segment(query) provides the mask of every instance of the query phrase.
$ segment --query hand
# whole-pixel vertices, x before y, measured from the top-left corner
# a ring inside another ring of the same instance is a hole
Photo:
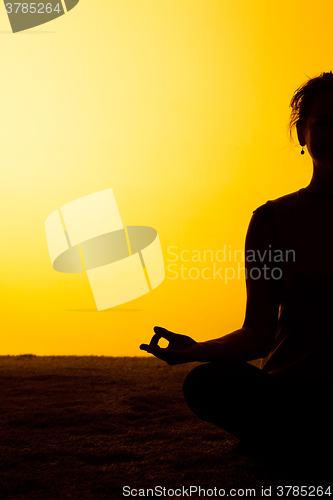
[[[152,354],[155,356],[171,365],[180,364],[192,361],[196,361],[194,354],[194,347],[199,345],[191,337],[181,334],[177,334],[160,327],[154,327],[155,334],[152,338],[149,345],[145,344],[140,345],[140,349]],[[158,346],[158,343],[161,338],[165,339],[170,342],[167,348],[162,348]]]

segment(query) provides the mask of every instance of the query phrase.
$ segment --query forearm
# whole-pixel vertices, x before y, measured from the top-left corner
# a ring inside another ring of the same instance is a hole
[[[195,361],[208,362],[218,361],[223,359],[244,361],[248,361],[259,358],[266,357],[274,346],[266,339],[270,338],[266,332],[259,332],[247,327],[242,328],[220,338],[198,343],[193,348],[193,353]]]

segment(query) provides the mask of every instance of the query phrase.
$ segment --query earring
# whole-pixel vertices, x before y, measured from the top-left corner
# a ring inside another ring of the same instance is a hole
[[[303,145],[302,147],[301,154],[304,155],[305,153]]]

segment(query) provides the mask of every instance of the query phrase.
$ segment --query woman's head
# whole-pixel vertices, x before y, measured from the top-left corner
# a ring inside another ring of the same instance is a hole
[[[289,129],[291,134],[294,127],[305,127],[308,118],[311,112],[314,101],[323,94],[328,93],[333,93],[333,74],[331,70],[330,72],[322,72],[320,75],[307,81],[296,90],[291,100],[290,105],[292,109],[290,119]]]
[[[290,121],[290,135],[294,126],[296,126],[299,141],[302,146],[306,145],[309,153],[312,158],[315,165],[333,165],[333,72],[322,73],[317,77],[310,79],[298,88],[294,94],[290,104],[292,109]]]

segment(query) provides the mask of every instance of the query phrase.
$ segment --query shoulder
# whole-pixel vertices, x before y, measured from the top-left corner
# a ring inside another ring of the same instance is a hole
[[[289,208],[293,206],[299,205],[300,201],[300,193],[301,189],[299,191],[293,192],[278,198],[270,201],[274,209],[285,208]]]
[[[272,203],[272,201],[267,201],[265,204],[261,205],[253,211],[253,214],[256,214],[256,219],[260,218],[263,222],[271,228],[274,228],[275,222],[274,211]]]
[[[248,227],[245,244],[246,248],[262,247],[266,247],[270,244],[274,244],[276,237],[276,223],[272,203],[269,201],[260,206],[254,211]]]
[[[295,206],[299,205],[299,191],[293,192],[273,200],[268,200],[265,204],[261,205],[252,212],[256,214],[256,218],[259,219],[274,232],[276,231],[276,224],[277,216],[282,212],[290,213],[289,211]]]
[[[274,213],[274,209],[282,207],[289,207],[298,204],[300,199],[300,191],[293,192],[275,199],[267,201],[265,204],[261,205],[252,212],[255,213],[261,213],[259,214],[268,213]]]

